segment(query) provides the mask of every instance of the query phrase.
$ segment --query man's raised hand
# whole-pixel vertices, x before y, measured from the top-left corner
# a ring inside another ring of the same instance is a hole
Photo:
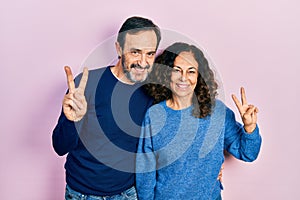
[[[83,117],[85,114],[87,110],[87,103],[85,98],[84,93],[88,78],[88,70],[86,67],[83,69],[83,73],[78,87],[76,89],[75,86],[73,75],[70,67],[66,66],[64,67],[66,74],[69,92],[64,96],[63,103],[63,111],[66,117],[71,121],[80,121]]]

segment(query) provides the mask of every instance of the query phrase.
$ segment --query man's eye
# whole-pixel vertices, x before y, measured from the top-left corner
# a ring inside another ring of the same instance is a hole
[[[189,71],[190,74],[195,74],[197,72],[195,71]]]
[[[147,54],[149,56],[147,57],[152,57],[156,55],[154,54],[156,53],[152,52]]]
[[[137,51],[132,51],[131,54],[135,56],[139,55],[139,52]]]

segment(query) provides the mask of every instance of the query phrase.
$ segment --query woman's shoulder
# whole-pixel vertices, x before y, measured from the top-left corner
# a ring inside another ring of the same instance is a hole
[[[159,110],[167,108],[166,107],[166,100],[162,101],[158,103],[154,104],[151,106],[150,106],[148,110],[151,111]]]
[[[222,112],[226,113],[231,112],[233,111],[224,103],[225,102],[219,99],[216,99],[214,109],[213,109],[215,114],[216,112],[221,113],[219,112],[224,113]]]
[[[162,101],[162,102],[157,103],[149,107],[147,111],[147,115],[151,117],[154,115],[157,116],[159,116],[166,113],[166,101]]]

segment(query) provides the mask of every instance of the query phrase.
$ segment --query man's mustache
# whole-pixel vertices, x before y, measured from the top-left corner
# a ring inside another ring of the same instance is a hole
[[[150,67],[150,65],[145,65],[147,66],[143,67],[138,64],[131,64],[130,68],[134,68],[143,69],[149,69]]]

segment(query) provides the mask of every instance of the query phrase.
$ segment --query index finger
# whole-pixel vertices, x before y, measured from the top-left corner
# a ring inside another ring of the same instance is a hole
[[[69,66],[65,66],[64,69],[66,73],[67,78],[67,82],[68,86],[70,92],[74,92],[75,88],[75,85],[73,75],[70,67]]]
[[[241,113],[242,105],[239,101],[237,97],[234,95],[232,95],[232,98],[240,113]]]
[[[245,90],[242,86],[241,89],[241,95],[242,105],[248,104],[247,103],[246,97],[245,93]]]
[[[88,78],[88,68],[86,67],[85,66],[83,70],[83,74],[82,76],[78,87],[80,91],[84,92],[87,82]]]

